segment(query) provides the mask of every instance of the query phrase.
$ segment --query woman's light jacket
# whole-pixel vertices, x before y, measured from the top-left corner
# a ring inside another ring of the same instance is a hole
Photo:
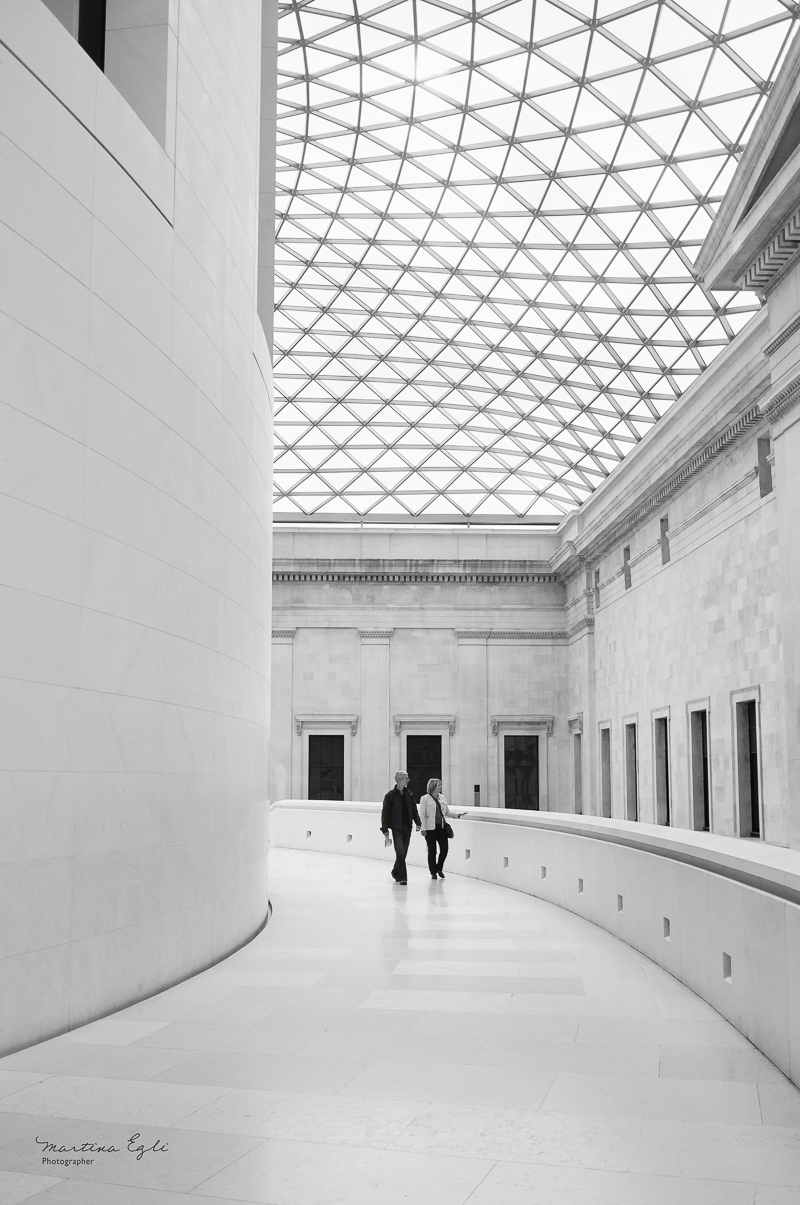
[[[435,828],[436,820],[436,801],[430,794],[424,794],[421,799],[418,806],[422,832],[431,831]],[[439,794],[439,801],[443,818],[451,816],[446,800],[443,794]]]

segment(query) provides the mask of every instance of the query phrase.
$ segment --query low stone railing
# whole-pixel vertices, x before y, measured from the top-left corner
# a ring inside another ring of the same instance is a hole
[[[598,925],[641,952],[677,978],[731,1022],[786,1075],[800,1087],[800,852],[757,842],[619,820],[559,813],[467,808],[454,824],[455,834],[446,869],[522,891],[569,910]],[[380,804],[281,799],[271,807],[271,840],[274,845],[392,860],[380,832]],[[413,835],[407,861],[413,866],[427,867],[425,842]]]

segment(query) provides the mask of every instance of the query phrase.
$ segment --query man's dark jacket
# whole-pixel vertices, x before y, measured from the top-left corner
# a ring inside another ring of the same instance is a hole
[[[381,823],[381,831],[385,834],[391,829],[406,829],[410,831],[413,824],[419,826],[420,820],[416,803],[410,791],[406,786],[402,791],[396,787],[386,794],[383,800]]]

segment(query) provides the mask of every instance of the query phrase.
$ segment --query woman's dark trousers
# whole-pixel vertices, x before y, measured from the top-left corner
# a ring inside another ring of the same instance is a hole
[[[411,835],[411,828],[406,829],[392,828],[392,835],[396,858],[391,874],[396,881],[407,881],[406,857]]]
[[[433,876],[441,872],[448,853],[449,843],[443,828],[425,831],[425,836],[428,852],[428,865],[430,873]],[[437,861],[437,844],[439,852]]]

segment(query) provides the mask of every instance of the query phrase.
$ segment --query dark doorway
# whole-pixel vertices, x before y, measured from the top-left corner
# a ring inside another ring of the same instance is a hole
[[[505,807],[534,810],[539,810],[539,786],[538,735],[505,735],[504,740]]]
[[[325,735],[309,735],[308,758],[309,765],[308,780],[308,794],[310,799],[344,800],[344,736],[340,734]]]
[[[575,732],[573,735],[573,770],[574,792],[574,810],[576,814],[582,814],[583,808],[582,777],[582,732]]]
[[[600,732],[600,790],[601,816],[610,818],[612,813],[611,786],[611,731],[609,727],[601,727]]]
[[[692,788],[693,826],[697,831],[710,831],[710,787],[708,757],[708,715],[706,709],[690,712],[691,784]]]
[[[409,787],[417,803],[427,791],[427,781],[432,778],[442,778],[442,735],[415,735],[409,734],[406,738],[406,771],[409,775]],[[446,789],[444,793],[447,798]]]
[[[761,833],[758,781],[759,780],[756,702],[754,698],[736,703],[737,772],[738,776],[740,820],[740,836],[760,837]]]
[[[670,805],[669,743],[669,722],[668,717],[656,717],[654,721],[654,755],[656,818],[656,824],[671,825]]]
[[[637,741],[637,724],[633,722],[625,725],[625,762],[626,784],[626,819],[633,821],[638,820],[638,764]]]

